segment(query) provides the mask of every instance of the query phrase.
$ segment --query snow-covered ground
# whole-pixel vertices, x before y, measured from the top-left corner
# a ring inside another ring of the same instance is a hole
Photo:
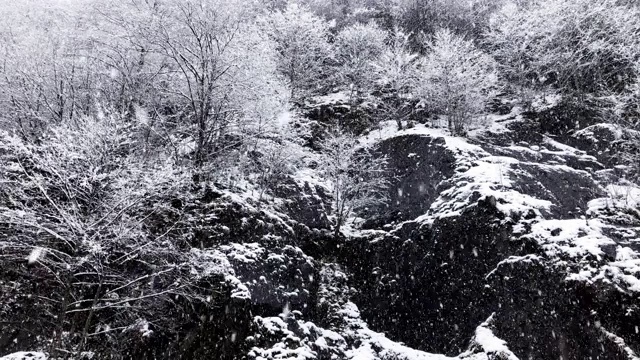
[[[270,335],[280,340],[268,348],[254,347],[248,354],[255,360],[285,359],[296,360],[310,360],[318,358],[318,352],[339,350],[342,357],[331,357],[336,359],[359,360],[397,359],[406,360],[487,360],[497,356],[502,356],[506,360],[519,360],[508,348],[505,342],[495,336],[490,328],[491,318],[477,328],[476,333],[472,341],[474,347],[455,357],[429,353],[413,349],[402,344],[391,340],[383,334],[369,329],[366,323],[361,319],[359,310],[355,304],[347,302],[338,313],[346,324],[336,331],[320,328],[312,323],[299,320],[291,320],[290,315],[284,313],[277,317],[262,318],[256,316],[255,323]]]

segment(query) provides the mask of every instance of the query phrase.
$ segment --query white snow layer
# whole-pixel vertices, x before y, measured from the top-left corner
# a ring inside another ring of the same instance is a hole
[[[24,351],[26,352],[18,352],[7,355],[0,357],[0,360],[47,360],[47,358],[45,354],[40,352],[28,352]]]
[[[505,341],[497,337],[490,328],[495,314],[492,314],[485,322],[476,328],[475,335],[472,341],[475,343],[487,354],[499,359],[510,360],[519,360],[517,356],[508,348]]]

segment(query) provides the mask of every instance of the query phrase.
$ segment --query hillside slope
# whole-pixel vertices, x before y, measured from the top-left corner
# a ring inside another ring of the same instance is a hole
[[[491,128],[472,132],[468,139],[449,136],[442,130],[421,125],[398,132],[391,122],[361,138],[361,143],[389,156],[389,167],[393,174],[389,207],[371,210],[361,228],[347,228],[345,238],[333,239],[329,228],[329,197],[315,170],[307,167],[283,184],[268,206],[257,203],[253,192],[240,193],[232,189],[209,189],[197,202],[198,235],[192,242],[190,276],[212,291],[213,306],[194,309],[192,318],[177,319],[174,334],[155,326],[153,320],[119,331],[121,358],[298,359],[411,360],[466,359],[637,359],[640,348],[640,239],[640,216],[635,201],[640,199],[640,190],[619,180],[616,168],[596,157],[539,132],[536,119],[526,119],[515,108],[509,115],[493,116]],[[40,307],[21,289],[32,281],[14,276],[1,281],[3,303],[0,348],[5,352],[40,349],[47,352],[52,340],[28,313]],[[114,356],[112,347],[91,341],[80,358]],[[45,354],[18,353],[1,359],[32,359]]]

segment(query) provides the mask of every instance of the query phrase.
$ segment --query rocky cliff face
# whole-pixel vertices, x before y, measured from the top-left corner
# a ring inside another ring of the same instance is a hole
[[[406,143],[440,144],[441,150],[456,160],[432,177],[438,190],[435,196],[426,191],[407,202],[407,212],[418,197],[428,209],[424,215],[398,224],[391,231],[373,232],[350,241],[344,250],[344,259],[359,259],[351,262],[352,281],[360,290],[354,297],[365,319],[375,329],[420,350],[454,356],[466,351],[486,351],[489,358],[552,359],[635,359],[638,346],[638,256],[639,244],[636,233],[639,219],[634,198],[638,188],[625,187],[622,200],[610,184],[616,170],[606,168],[596,157],[561,143],[546,135],[530,136],[533,120],[507,114],[492,129],[473,134],[468,142],[444,136],[430,129],[414,130],[414,134],[392,137],[383,141],[381,149],[394,148],[394,161],[403,150],[409,158],[415,157]],[[504,341],[509,350],[493,351],[490,344],[483,344],[479,331],[489,329],[495,337]],[[400,161],[391,163],[402,169],[405,165]],[[597,149],[586,149],[597,155]]]
[[[215,307],[198,310],[190,319],[176,319],[178,339],[157,331],[149,336],[131,333],[122,345],[122,358],[315,359],[402,360],[469,359],[637,359],[640,351],[640,213],[634,200],[640,199],[640,189],[623,185],[609,153],[600,149],[602,129],[578,133],[572,147],[540,131],[537,119],[525,118],[516,111],[495,118],[491,129],[473,132],[465,140],[422,125],[396,133],[392,124],[361,139],[387,156],[393,177],[388,208],[371,209],[363,230],[353,231],[343,239],[333,239],[329,230],[328,194],[309,170],[282,184],[269,207],[256,206],[249,197],[216,188],[200,200],[198,231],[192,240],[194,273],[207,287],[216,284]],[[14,351],[46,346],[8,321],[0,333],[0,349]],[[3,319],[10,318],[9,308],[21,306],[5,303]],[[93,353],[100,357],[110,352],[96,345]],[[7,290],[12,285],[0,283]]]

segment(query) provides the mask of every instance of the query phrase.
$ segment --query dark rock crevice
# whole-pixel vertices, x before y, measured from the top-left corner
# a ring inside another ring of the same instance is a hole
[[[484,278],[502,259],[514,252],[517,245],[509,243],[511,224],[487,202],[480,202],[479,206],[471,207],[460,216],[436,220],[431,227],[417,224],[407,224],[399,231],[377,239],[353,239],[344,249],[341,257],[352,273],[352,283],[359,291],[355,298],[364,318],[375,330],[384,332],[394,340],[403,342],[412,347],[429,352],[456,355],[465,349],[477,326],[497,309],[495,299],[487,296]]]
[[[440,187],[441,183],[454,175],[456,159],[454,154],[446,147],[444,138],[435,138],[423,135],[402,135],[381,142],[378,147],[378,152],[388,157],[388,163],[390,182],[388,194],[389,201],[386,206],[373,209],[368,212],[369,220],[364,224],[364,228],[381,228],[385,225],[410,220],[426,213],[431,205],[444,189]]]

